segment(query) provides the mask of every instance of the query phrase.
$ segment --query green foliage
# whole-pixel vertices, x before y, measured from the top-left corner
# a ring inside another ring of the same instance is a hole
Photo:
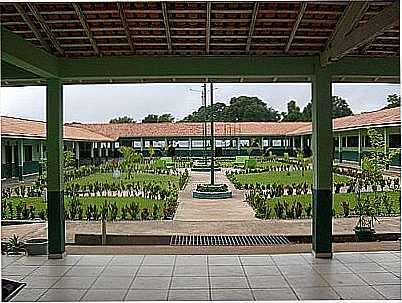
[[[118,150],[123,156],[122,167],[126,170],[128,178],[129,179],[131,178],[131,174],[136,164],[140,161],[141,157],[141,155],[135,152],[135,150],[131,147],[123,146],[118,149]]]
[[[7,244],[7,252],[10,253],[17,254],[25,251],[25,247],[23,242],[19,240],[19,237],[14,234],[8,241]]]
[[[174,121],[174,117],[169,113],[164,114],[160,115],[154,114],[148,114],[142,121],[142,123],[158,123],[169,122],[169,123]]]
[[[388,103],[387,108],[392,108],[401,106],[400,105],[400,103],[401,97],[396,94],[392,94],[387,96],[387,101]]]
[[[64,167],[67,168],[73,168],[75,165],[75,154],[71,151],[64,151]]]
[[[113,124],[124,123],[136,123],[136,122],[133,118],[126,116],[121,116],[123,117],[114,118],[109,121],[109,123]]]
[[[266,103],[257,97],[241,96],[231,98],[230,103],[228,106],[224,103],[216,102],[211,109],[210,105],[205,108],[201,107],[196,111],[184,118],[183,121],[190,122],[199,122],[208,121],[213,113],[215,121],[226,122],[235,122],[258,121],[279,121],[280,115],[277,111],[267,106],[267,103]]]
[[[282,113],[283,118],[282,121],[286,122],[303,121],[303,115],[301,111],[300,112],[300,107],[297,106],[296,101],[292,100],[288,102],[287,107],[287,113]]]
[[[338,96],[332,96],[333,110],[332,114],[332,118],[336,118],[353,115],[353,113],[349,105],[346,100]]]

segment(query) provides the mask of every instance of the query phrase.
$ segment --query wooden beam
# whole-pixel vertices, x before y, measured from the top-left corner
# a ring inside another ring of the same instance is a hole
[[[166,2],[162,2],[162,7],[163,19],[165,28],[166,36],[168,47],[169,54],[173,53],[172,52],[172,46],[170,30],[169,22],[169,18],[167,9]]]
[[[78,3],[71,3],[75,10],[83,27],[86,34],[87,35],[94,50],[97,55],[101,55],[100,51],[98,47],[86,20],[86,18],[83,11]]]
[[[130,31],[126,16],[125,14],[124,5],[122,2],[117,2],[117,5],[120,17],[126,34],[130,47],[131,50],[134,54],[135,50],[134,44],[133,42]]]
[[[259,2],[255,2],[254,5],[249,30],[246,46],[246,51],[247,53],[250,51],[252,39],[255,27],[256,21],[258,15],[259,7]]]
[[[207,2],[206,17],[206,29],[205,39],[206,53],[208,54],[210,50],[210,39],[211,25],[210,27],[211,21],[211,2]]]
[[[58,77],[58,64],[57,57],[40,48],[36,47],[18,35],[2,27],[1,28],[1,61],[6,62],[18,68],[39,76],[40,77],[45,78]],[[2,80],[7,80],[11,76],[7,74],[7,69],[2,69]],[[24,73],[18,76],[24,77]]]
[[[54,36],[51,30],[44,19],[39,12],[36,7],[35,4],[31,3],[27,3],[27,5],[45,32],[55,48],[56,48],[59,53],[64,56],[64,51],[61,47],[57,40]]]
[[[379,35],[383,33],[383,32],[399,23],[399,9],[400,5],[398,0],[384,8],[381,12],[374,16],[365,23],[339,38],[334,40],[327,53],[327,56],[323,57],[322,63],[333,61],[339,60],[350,52],[374,40]]]
[[[47,42],[46,41],[42,36],[37,28],[20,3],[15,3],[14,6],[20,15],[33,33],[37,40],[39,40],[41,45],[45,49],[50,53],[52,53],[51,49]]]
[[[327,41],[325,47],[324,51],[320,54],[320,62],[323,67],[330,62],[335,47],[339,44],[343,43],[344,39],[347,34],[351,32],[361,19],[367,9],[369,5],[367,1],[351,1],[346,8],[344,12],[340,18],[334,30]]]
[[[306,10],[307,6],[307,2],[302,2],[295,22],[293,26],[292,31],[290,35],[284,51],[286,53],[289,51],[291,44],[294,38],[300,23]]]

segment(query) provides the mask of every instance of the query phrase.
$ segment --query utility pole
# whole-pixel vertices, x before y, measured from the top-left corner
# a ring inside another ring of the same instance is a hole
[[[207,145],[206,144],[207,128],[207,124],[206,109],[207,90],[207,85],[208,84],[204,83],[203,88],[203,94],[202,99],[204,110],[204,115],[203,135],[203,148],[204,160],[204,164],[208,163],[207,162],[207,153],[206,149]]]
[[[214,174],[214,154],[215,150],[214,145],[214,119],[213,100],[213,83],[210,83],[210,92],[211,112],[211,155],[211,185],[214,185],[215,181]]]

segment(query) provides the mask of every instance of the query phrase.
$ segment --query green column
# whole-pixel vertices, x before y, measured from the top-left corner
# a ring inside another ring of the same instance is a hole
[[[18,147],[17,145],[18,151],[18,175],[19,181],[23,181],[23,173],[24,155],[24,149],[23,140],[21,139],[22,140],[18,140]]]
[[[312,244],[313,254],[318,258],[331,258],[332,256],[332,161],[333,152],[332,115],[331,88],[331,75],[317,64],[316,72],[312,79],[312,124],[313,128],[312,135],[313,167],[313,209],[312,232]]]
[[[215,170],[214,166],[215,148],[214,129],[214,119],[213,100],[213,83],[210,83],[210,95],[211,101],[210,99],[211,105],[211,127],[210,125],[211,131],[211,177],[210,184],[213,185],[215,184],[215,180],[214,171]]]
[[[48,209],[48,230],[49,252],[49,258],[62,258],[65,251],[65,221],[64,216],[63,169],[63,105],[62,84],[59,79],[49,79],[47,87],[47,157]]]

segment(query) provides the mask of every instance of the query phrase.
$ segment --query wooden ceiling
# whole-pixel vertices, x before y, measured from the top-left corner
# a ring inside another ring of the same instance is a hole
[[[302,2],[120,2],[62,3],[0,3],[1,24],[7,29],[21,36],[36,46],[45,49],[56,56],[76,58],[102,56],[151,56],[174,55],[184,56],[223,55],[246,55],[293,56],[318,55],[323,51],[337,26],[348,5],[348,1]],[[362,56],[399,56],[400,32],[399,23],[378,35],[374,39],[352,51],[347,55]],[[370,1],[359,19],[354,24],[354,28],[362,25],[393,3],[393,1]]]

